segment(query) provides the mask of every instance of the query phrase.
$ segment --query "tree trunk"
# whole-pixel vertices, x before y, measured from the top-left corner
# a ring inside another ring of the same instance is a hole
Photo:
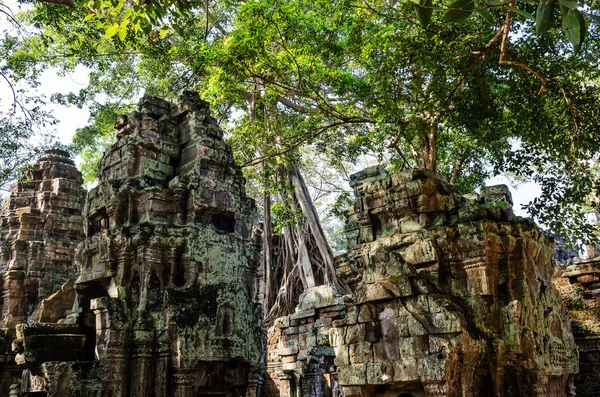
[[[338,279],[335,270],[333,253],[327,241],[316,210],[303,177],[298,166],[291,164],[278,167],[275,174],[278,180],[293,187],[292,191],[279,193],[281,203],[290,207],[291,213],[298,214],[293,225],[283,227],[282,235],[277,237],[273,235],[271,205],[271,197],[267,189],[263,196],[264,204],[264,220],[262,250],[262,269],[263,300],[262,304],[266,322],[294,311],[300,295],[305,289],[326,283],[331,285],[343,294],[349,291]],[[248,110],[248,116],[251,121],[261,118],[268,122],[271,110],[266,106],[257,106],[257,99],[264,94],[264,85],[257,79],[251,91],[246,94],[245,99]],[[276,239],[278,242],[279,252],[274,252]],[[259,149],[259,155],[264,155],[268,151]],[[262,184],[268,185],[266,179]],[[263,162],[263,167],[269,166]]]
[[[310,197],[309,191],[297,165],[292,165],[288,167],[288,177],[294,187],[295,197],[299,204],[305,217],[309,227],[311,235],[314,240],[325,267],[324,276],[324,283],[331,284],[341,292],[347,292],[346,287],[341,284],[336,276],[333,253],[328,243],[320,222],[317,211]]]
[[[271,198],[269,192],[265,192],[263,196],[264,207],[263,210],[264,217],[262,241],[262,261],[263,289],[264,293],[263,302],[263,313],[267,313],[269,309],[273,304],[272,289],[269,283],[273,276],[272,271],[274,266],[272,262],[273,256],[273,237],[271,211]]]
[[[437,170],[437,151],[438,129],[437,119],[435,119],[425,128],[427,132],[420,137],[420,148],[421,152],[420,155],[419,168],[435,171]]]
[[[294,213],[301,213],[302,217],[296,217],[294,225],[284,227],[282,237],[285,257],[288,264],[284,273],[275,303],[271,308],[266,318],[267,323],[280,316],[289,314],[293,311],[300,295],[304,290],[318,285],[329,284],[340,293],[348,293],[348,289],[338,278],[335,271],[334,257],[323,230],[316,209],[313,204],[306,184],[297,165],[289,164],[278,168],[278,177],[286,181],[293,187],[293,191],[281,193],[280,199],[282,203],[290,203],[290,210]]]

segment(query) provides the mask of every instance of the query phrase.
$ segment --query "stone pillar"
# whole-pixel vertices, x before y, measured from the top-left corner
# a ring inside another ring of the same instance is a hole
[[[153,389],[153,330],[137,329],[134,332],[132,360],[133,360],[131,379],[131,393],[136,396],[143,397],[147,397],[151,396]]]
[[[159,342],[159,348],[158,346],[156,365],[154,371],[154,378],[155,382],[154,387],[154,393],[155,397],[167,397],[168,393],[168,383],[169,363],[170,349],[168,341]]]
[[[4,284],[3,282],[4,292],[3,297],[4,303],[3,308],[4,326],[13,328],[17,324],[26,322],[26,317],[24,307],[25,296],[23,287],[25,274],[24,270],[8,268],[10,269],[4,274]]]
[[[261,387],[263,382],[263,378],[260,375],[252,373],[249,377],[248,387],[247,391],[245,395],[247,397],[260,397],[261,395]]]
[[[279,385],[280,397],[295,397],[292,395],[293,387],[293,383],[294,379],[293,375],[286,372],[279,372],[277,375]]]
[[[175,369],[172,377],[173,383],[173,397],[192,397],[193,393],[194,375],[192,371],[180,369]]]
[[[104,388],[114,397],[125,397],[127,392],[127,380],[125,376],[127,373],[127,351],[125,342],[127,333],[125,325],[115,321],[111,321],[111,309],[110,300],[122,302],[120,299],[113,299],[106,297],[91,300],[90,307],[96,316],[96,359],[102,360],[104,369],[103,374]]]

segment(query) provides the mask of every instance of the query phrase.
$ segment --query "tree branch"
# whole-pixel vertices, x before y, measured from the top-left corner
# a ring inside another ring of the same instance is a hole
[[[298,140],[291,145],[274,153],[261,156],[241,165],[242,168],[257,165],[267,158],[271,158],[283,155],[297,148],[307,141],[316,137],[328,130],[339,126],[349,124],[372,123],[373,120],[361,118],[355,118],[353,119],[348,119],[340,120],[306,133]]]
[[[465,160],[468,156],[466,152],[462,154],[457,162],[454,167],[453,170],[451,177],[449,181],[450,185],[454,185],[459,175]]]
[[[279,95],[277,99],[279,103],[297,112],[306,114],[314,112],[316,109],[311,108],[300,105],[285,97],[281,95]]]

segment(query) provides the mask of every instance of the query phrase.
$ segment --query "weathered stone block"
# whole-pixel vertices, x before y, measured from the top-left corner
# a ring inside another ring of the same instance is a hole
[[[348,349],[349,361],[351,365],[358,364],[367,363],[373,361],[373,352],[371,343],[367,342],[363,342],[361,343],[348,345]]]
[[[393,378],[394,382],[405,382],[416,381],[420,379],[420,373],[417,359],[409,358],[401,358],[401,359],[392,363],[393,364],[394,374]]]
[[[384,376],[387,370],[387,365],[384,363],[378,362],[380,363],[367,363],[366,380],[367,384],[375,385],[380,384],[386,384]]]
[[[355,365],[341,366],[338,369],[339,377],[339,381],[340,385],[362,385],[366,384],[366,364],[353,364]]]

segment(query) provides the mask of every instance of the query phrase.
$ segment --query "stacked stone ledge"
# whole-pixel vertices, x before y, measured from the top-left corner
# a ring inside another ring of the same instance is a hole
[[[381,168],[371,168],[351,177],[356,199],[347,221],[348,253],[336,259],[339,275],[353,291],[330,324],[318,326],[325,317],[317,310],[307,314],[307,334],[329,335],[329,341],[317,346],[322,355],[301,354],[303,334],[292,326],[292,320],[302,316],[303,310],[279,321],[269,330],[268,383],[285,397],[298,390],[312,389],[306,396],[343,395],[347,397],[386,396],[574,396],[573,375],[578,371],[578,356],[570,326],[558,292],[551,282],[553,241],[534,227],[517,222],[512,214],[510,194],[505,186],[486,187],[473,201],[458,195],[433,173],[414,171],[390,175]],[[329,387],[322,395],[315,392],[314,372],[330,376]],[[324,347],[332,347],[335,358],[331,367],[331,354]],[[311,362],[321,364],[317,372]]]
[[[84,212],[86,219],[86,238],[76,249],[77,278],[73,286],[77,293],[72,313],[51,326],[24,326],[19,329],[20,357],[28,367],[21,387],[24,394],[45,393],[49,396],[83,395],[88,396],[165,396],[188,397],[200,395],[254,396],[259,388],[263,338],[261,313],[256,303],[258,248],[251,242],[251,226],[255,218],[253,201],[245,195],[245,183],[240,170],[233,162],[231,150],[222,140],[223,133],[209,113],[208,105],[192,93],[184,93],[175,104],[152,97],[142,98],[138,111],[119,118],[115,124],[118,139],[104,155],[100,163],[100,184],[90,191]],[[51,348],[59,359],[54,361],[41,351],[38,341],[41,334],[65,333],[68,329],[73,336],[70,348],[59,343]]]
[[[334,363],[335,353],[329,341],[332,324],[335,319],[343,317],[346,311],[345,299],[336,292],[331,286],[324,285],[308,289],[301,296],[294,314],[277,319],[267,331],[267,372],[266,381],[263,388],[263,397],[293,396],[299,393],[303,396],[330,396],[330,391],[337,387],[337,371]]]

